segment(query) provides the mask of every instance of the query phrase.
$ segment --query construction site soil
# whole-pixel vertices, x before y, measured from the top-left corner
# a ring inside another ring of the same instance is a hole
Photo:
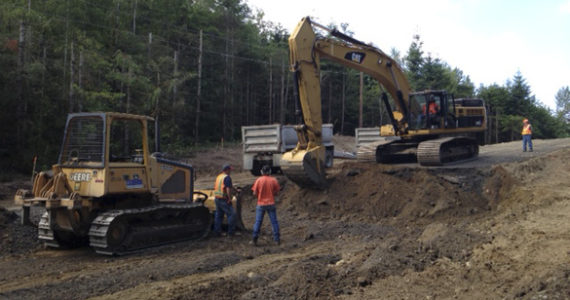
[[[37,233],[35,227],[19,225],[19,217],[9,198],[15,186],[24,185],[23,181],[0,184],[0,192],[3,196],[0,211],[0,299],[383,299],[570,299],[570,139],[535,141],[535,153],[520,153],[520,142],[482,147],[480,160],[444,168],[422,168],[412,164],[388,165],[351,161],[338,162],[329,174],[329,188],[321,191],[301,189],[278,175],[283,187],[277,206],[283,241],[279,247],[271,242],[271,228],[266,218],[258,247],[249,244],[250,232],[237,237],[214,237],[148,249],[127,256],[111,257],[98,255],[88,248],[65,250],[46,249],[36,241]],[[243,221],[250,230],[254,218],[255,200],[248,189],[254,177],[245,173],[235,173],[235,181],[244,187],[243,204]],[[220,160],[231,159],[220,154],[206,154],[210,159],[214,155]],[[212,179],[202,176],[204,185]]]

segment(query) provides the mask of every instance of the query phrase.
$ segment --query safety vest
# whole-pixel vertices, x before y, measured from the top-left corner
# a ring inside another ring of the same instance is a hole
[[[215,198],[226,199],[227,197],[225,190],[224,180],[228,175],[224,173],[222,173],[218,175],[215,182],[214,190],[214,194]]]
[[[521,134],[524,135],[530,135],[532,134],[531,125],[532,124],[525,124],[527,125],[523,125],[523,128]]]
[[[437,113],[438,107],[436,103],[434,102],[430,102],[428,107],[429,109],[429,113],[431,114],[435,114]],[[423,114],[426,114],[426,105],[424,104],[422,108]]]

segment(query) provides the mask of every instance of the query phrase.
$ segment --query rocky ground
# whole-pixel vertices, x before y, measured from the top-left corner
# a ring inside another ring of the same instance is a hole
[[[270,227],[266,219],[259,247],[249,245],[249,231],[236,238],[210,238],[149,249],[129,256],[111,257],[98,255],[88,248],[65,250],[44,249],[36,240],[36,228],[20,226],[9,200],[15,186],[26,184],[22,181],[0,184],[0,192],[5,198],[0,204],[9,208],[0,210],[0,299],[278,299],[559,299],[570,299],[570,139],[535,141],[535,153],[521,153],[520,142],[481,147],[480,159],[443,168],[422,168],[410,163],[390,166],[350,161],[339,162],[330,173],[330,188],[325,191],[303,190],[281,178],[284,188],[277,206],[284,242],[279,246],[272,244]],[[253,221],[254,198],[247,192],[244,198],[243,222],[250,228]],[[220,152],[205,153],[209,158],[200,161],[235,160],[236,154]],[[236,173],[234,179],[246,188],[254,178],[246,173]],[[209,182],[208,173],[203,173],[200,180],[206,186]],[[215,165],[207,166],[215,173]]]

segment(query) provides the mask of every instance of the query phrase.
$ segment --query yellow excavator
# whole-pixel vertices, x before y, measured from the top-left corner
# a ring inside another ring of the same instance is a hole
[[[430,90],[419,92],[412,92],[408,81],[401,67],[393,59],[377,48],[366,44],[356,39],[312,21],[309,17],[305,17],[298,24],[289,38],[290,58],[290,68],[293,73],[303,117],[303,124],[296,127],[299,142],[295,149],[285,153],[282,158],[282,170],[287,177],[302,187],[322,188],[326,187],[325,170],[324,166],[325,152],[321,139],[322,125],[320,74],[320,59],[324,58],[365,73],[378,81],[392,98],[393,108],[387,94],[383,92],[382,99],[390,117],[390,124],[381,126],[379,134],[384,137],[391,137],[377,143],[375,155],[377,162],[384,163],[392,162],[402,156],[414,156],[421,165],[439,165],[478,156],[478,139],[486,128],[486,110],[482,99],[456,99],[443,90]],[[316,33],[316,28],[326,31],[329,37],[322,36]]]
[[[19,190],[15,197],[15,203],[23,207],[23,223],[29,223],[31,206],[42,206],[46,209],[38,225],[39,239],[51,248],[72,247],[88,243],[97,253],[110,255],[123,254],[144,248],[179,241],[204,237],[208,234],[212,222],[211,209],[213,199],[211,191],[194,191],[195,172],[192,165],[164,158],[160,153],[158,123],[149,117],[129,114],[108,113],[76,113],[68,115],[58,163],[53,166],[51,171],[38,173],[34,178],[32,190]],[[151,154],[150,142],[154,142],[155,152]],[[242,227],[241,214],[238,213],[238,226]],[[239,200],[234,198],[234,206],[239,206]],[[153,121],[156,126],[149,126]],[[154,128],[155,134],[150,133]]]

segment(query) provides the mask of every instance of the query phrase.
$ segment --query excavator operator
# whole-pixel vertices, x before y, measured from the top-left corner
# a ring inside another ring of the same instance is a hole
[[[431,127],[436,126],[436,128],[439,124],[439,118],[438,116],[440,108],[435,99],[432,95],[428,100],[427,107],[427,111],[429,114],[429,120],[427,125],[426,123],[426,126]],[[426,108],[426,104],[422,104],[422,123],[427,119]]]

